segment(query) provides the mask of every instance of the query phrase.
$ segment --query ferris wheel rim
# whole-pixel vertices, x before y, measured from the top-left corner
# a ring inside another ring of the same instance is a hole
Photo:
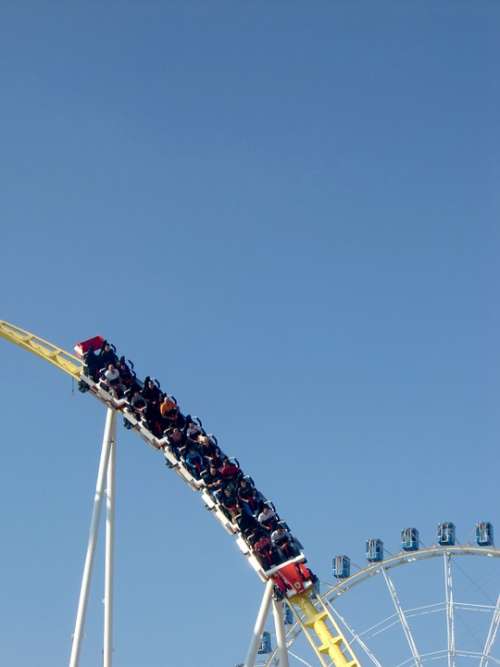
[[[372,577],[380,573],[382,569],[387,571],[396,567],[419,561],[441,556],[445,554],[456,556],[476,555],[493,558],[500,558],[500,549],[493,546],[487,547],[482,547],[469,544],[465,545],[443,546],[436,545],[413,551],[403,551],[387,559],[373,563],[355,573],[349,577],[330,587],[321,597],[330,602],[347,593],[355,586]]]

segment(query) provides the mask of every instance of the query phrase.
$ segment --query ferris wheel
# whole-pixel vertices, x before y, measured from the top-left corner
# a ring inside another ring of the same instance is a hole
[[[401,551],[395,555],[385,553],[382,541],[378,539],[366,540],[368,565],[351,574],[351,561],[345,554],[333,558],[333,573],[338,583],[328,586],[318,599],[318,604],[325,607],[333,614],[362,664],[378,667],[420,667],[425,663],[443,664],[452,667],[474,663],[479,667],[500,663],[500,650],[495,650],[495,643],[500,623],[500,595],[492,595],[490,590],[497,590],[500,572],[500,550],[493,545],[493,526],[488,522],[477,522],[475,530],[475,543],[458,544],[453,522],[438,524],[436,544],[423,548],[417,529],[411,527],[401,532]],[[301,626],[289,613],[286,638],[291,664],[315,667],[318,663],[307,657],[307,642]],[[273,646],[273,634],[268,631],[262,642],[263,667],[277,666],[277,651]]]
[[[263,595],[244,662],[236,667],[288,667],[292,663],[309,667],[358,667],[372,664],[376,667],[422,667],[424,662],[443,661],[450,667],[459,667],[464,660],[475,660],[479,667],[500,662],[493,652],[500,621],[500,596],[492,599],[488,591],[498,589],[498,559],[500,550],[494,547],[492,525],[486,521],[476,524],[476,544],[458,544],[453,523],[440,523],[436,546],[424,547],[416,528],[405,529],[401,535],[401,551],[394,555],[386,550],[380,539],[367,540],[366,555],[369,565],[351,574],[351,561],[345,554],[334,558],[333,576],[338,580],[321,594],[318,578],[307,568],[302,546],[279,516],[274,505],[254,491],[262,514],[238,512],[233,508],[228,483],[214,492],[187,450],[182,453],[171,428],[165,432],[138,405],[136,393],[143,404],[148,387],[131,373],[133,379],[129,394],[119,393],[120,374],[112,362],[107,376],[102,366],[98,375],[92,372],[86,353],[98,349],[100,353],[110,345],[99,336],[76,345],[76,356],[37,336],[4,321],[0,321],[0,336],[52,364],[78,381],[80,390],[97,398],[106,408],[106,418],[87,548],[84,564],[69,666],[78,667],[102,505],[106,507],[103,667],[112,666],[113,603],[116,425],[117,414],[124,417],[124,425],[135,432],[156,451],[163,453],[167,464],[200,498],[211,514],[234,539],[242,554],[264,585]],[[220,453],[225,462],[216,474],[222,477],[224,468],[240,486],[253,486],[253,480],[240,469],[238,462]],[[208,438],[199,421],[191,419],[190,424],[204,443]],[[172,397],[162,398],[176,416],[186,422]],[[275,649],[266,622],[271,609],[274,622]],[[472,562],[470,572],[459,561]],[[398,575],[409,571],[413,574],[405,580]],[[152,393],[161,391],[150,379]],[[432,599],[419,599],[426,590]],[[267,540],[267,551],[258,545]],[[273,541],[265,536],[266,531],[272,533]],[[417,595],[419,601],[407,603]],[[119,359],[111,349],[111,358]]]

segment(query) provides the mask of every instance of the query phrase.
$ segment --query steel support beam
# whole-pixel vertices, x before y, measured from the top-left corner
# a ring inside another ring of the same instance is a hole
[[[416,667],[422,667],[422,661],[405,614],[398,597],[396,589],[393,582],[387,574],[385,568],[381,569],[386,584],[392,600],[401,625],[411,651]]]
[[[114,565],[114,528],[115,506],[115,477],[116,455],[116,424],[114,419],[113,422],[109,457],[107,470],[106,491],[106,524],[105,547],[105,575],[104,598],[104,642],[103,667],[112,667],[113,615],[113,587]]]
[[[496,637],[500,623],[500,594],[497,599],[491,622],[489,628],[488,633],[483,650],[483,654],[478,667],[487,667],[488,662],[491,657],[491,651],[496,638]]]
[[[448,667],[455,667],[455,635],[454,612],[453,578],[452,576],[451,561],[451,554],[446,552],[443,556],[444,564],[444,576],[446,600],[447,643],[448,659]]]
[[[286,633],[284,623],[283,602],[273,599],[272,602],[275,630],[276,634],[278,662],[279,667],[289,667],[288,653],[286,639]]]
[[[274,583],[270,578],[266,584],[261,604],[259,609],[254,627],[253,634],[250,643],[245,662],[243,667],[255,667],[255,662],[265,623],[267,618],[272,597]]]
[[[106,419],[94,499],[87,549],[85,558],[80,592],[70,658],[69,667],[78,667],[89,592],[100,516],[109,457],[115,425],[115,410],[108,408]]]

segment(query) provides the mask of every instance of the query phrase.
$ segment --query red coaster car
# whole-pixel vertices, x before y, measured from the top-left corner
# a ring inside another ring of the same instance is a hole
[[[77,343],[74,347],[75,352],[79,357],[83,357],[89,350],[97,351],[104,345],[105,339],[101,336],[96,336],[81,342]]]
[[[313,585],[313,578],[314,576],[304,562],[292,563],[282,566],[272,578],[281,593],[285,594],[289,597],[302,593]]]

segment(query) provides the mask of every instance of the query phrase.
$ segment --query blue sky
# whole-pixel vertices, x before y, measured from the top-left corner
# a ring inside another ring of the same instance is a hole
[[[476,519],[497,520],[499,351],[498,279],[499,229],[499,6],[493,2],[315,2],[276,2],[91,2],[55,7],[52,3],[4,2],[0,22],[2,93],[0,134],[2,317],[70,349],[77,340],[102,332],[133,360],[141,374],[154,373],[188,411],[200,415],[228,453],[236,455],[304,543],[312,567],[328,582],[332,555],[345,552],[362,564],[365,537],[379,536],[396,552],[400,528],[415,524],[430,544],[438,521],[455,520],[462,541],[468,541]],[[0,392],[5,413],[0,490],[0,514],[5,542],[1,551],[0,641],[2,662],[19,666],[65,664],[69,651],[104,415],[97,403],[72,391],[69,379],[6,343],[0,346],[4,377]],[[118,466],[116,665],[229,667],[243,659],[261,588],[232,543],[191,494],[134,435],[121,431]],[[82,666],[96,664],[100,653],[101,575],[97,572]]]

